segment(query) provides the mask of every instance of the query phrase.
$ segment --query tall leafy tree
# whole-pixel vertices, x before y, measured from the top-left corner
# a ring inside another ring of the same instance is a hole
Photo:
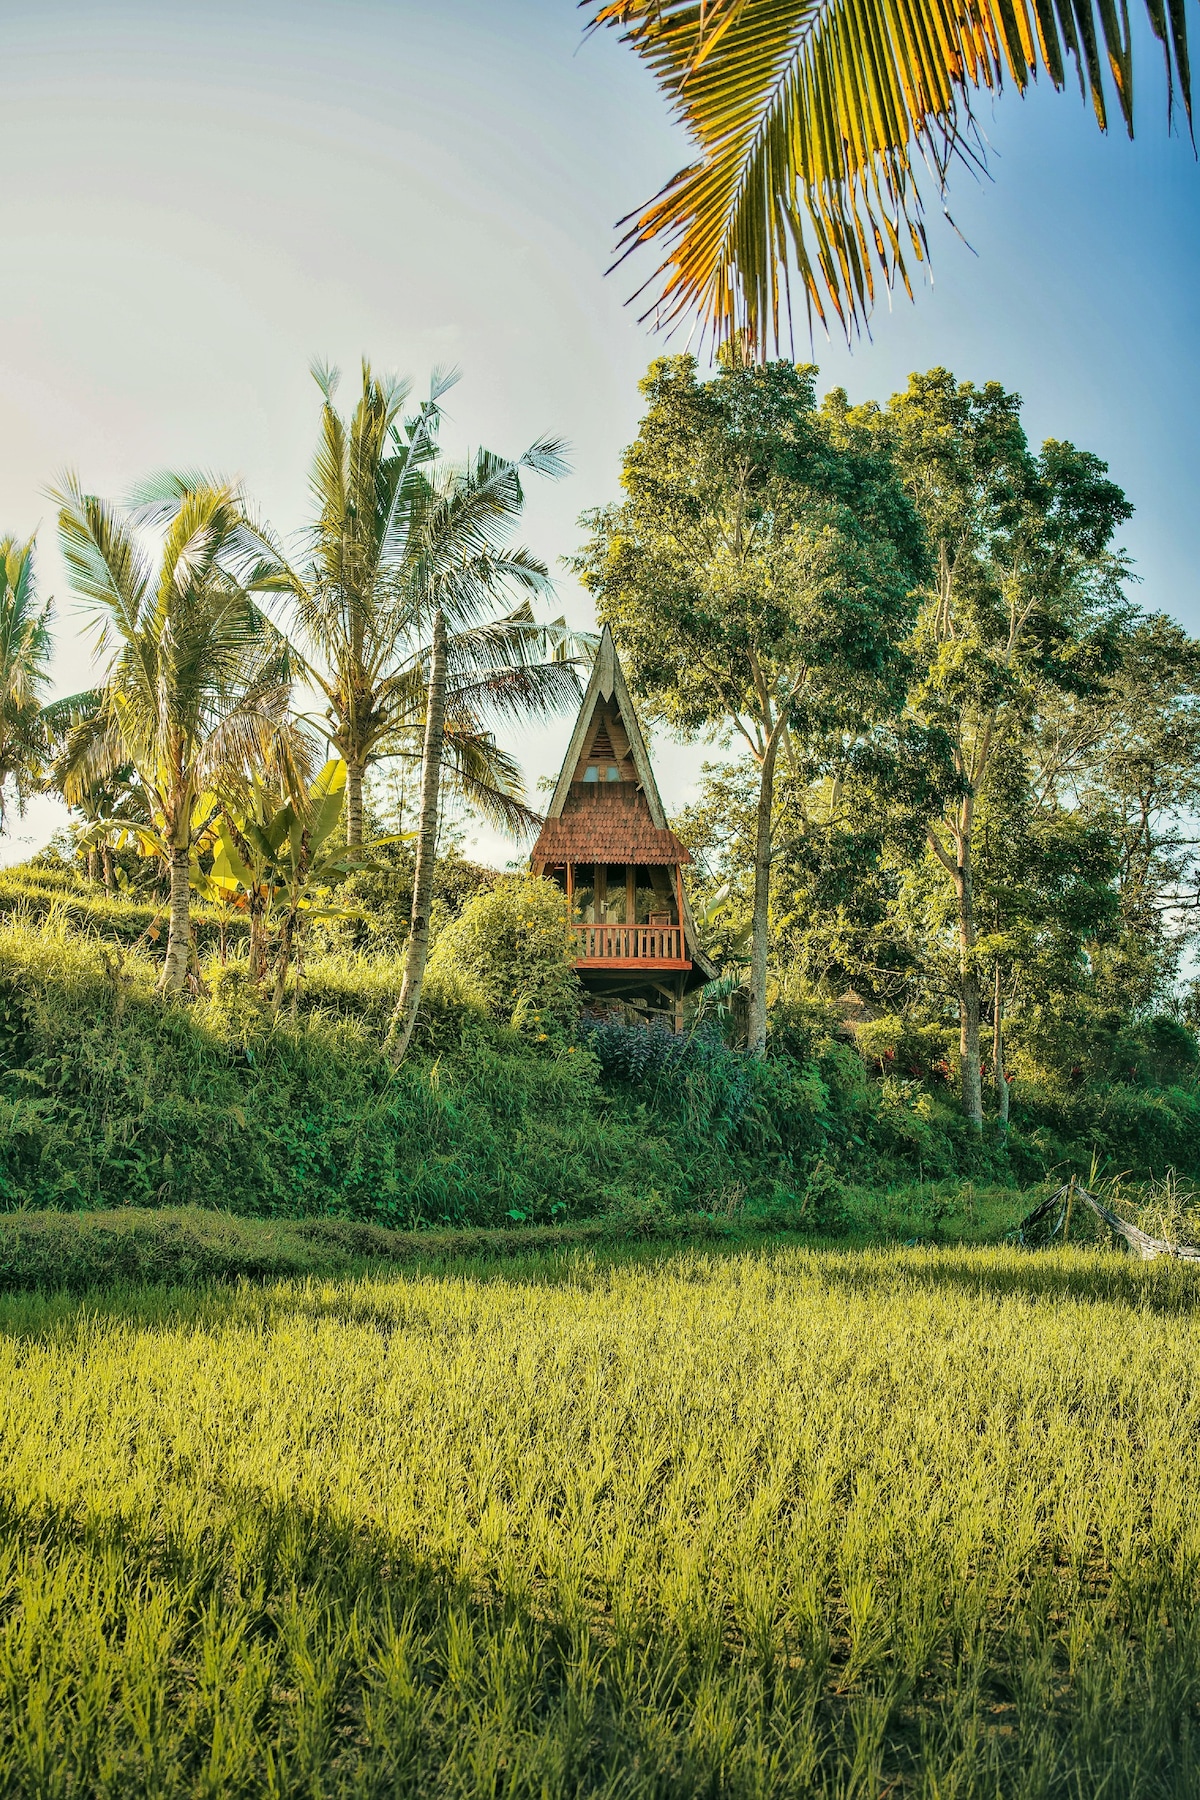
[[[694,156],[628,224],[623,249],[652,246],[661,258],[648,284],[648,313],[661,325],[694,318],[722,339],[744,331],[761,356],[790,329],[793,282],[811,321],[840,320],[848,334],[867,319],[879,284],[911,288],[912,269],[927,258],[922,172],[932,181],[940,205],[952,164],[982,165],[986,153],[972,113],[976,98],[1009,82],[1021,93],[1040,75],[1061,89],[1074,71],[1103,131],[1114,113],[1133,134],[1133,45],[1128,11],[1101,0],[1051,5],[1048,0],[893,0],[584,0],[592,24],[615,27],[649,68],[693,146]],[[1177,98],[1192,125],[1186,0],[1146,0],[1145,16],[1164,58],[1168,115]]]
[[[623,467],[624,504],[590,516],[594,534],[577,565],[623,649],[634,685],[661,720],[684,732],[719,731],[741,739],[757,771],[749,1020],[749,1045],[760,1056],[765,1050],[770,886],[777,769],[782,765],[798,792],[843,764],[872,721],[902,705],[909,668],[902,646],[912,624],[926,557],[919,519],[892,469],[887,450],[862,430],[851,440],[839,422],[831,430],[814,405],[814,370],[785,363],[754,366],[735,347],[723,356],[717,378],[703,383],[690,356],[656,361],[642,385],[649,407]]]
[[[951,747],[956,781],[928,827],[927,846],[953,892],[963,1109],[974,1128],[983,1122],[980,1035],[982,1004],[976,857],[980,806],[997,769],[1032,745],[1041,712],[1055,695],[1073,700],[1097,692],[1116,662],[1129,611],[1122,589],[1126,566],[1112,548],[1115,532],[1132,510],[1098,457],[1052,440],[1033,453],[1020,423],[1020,399],[995,384],[959,384],[948,371],[939,368],[918,376],[882,410],[871,405],[851,414],[840,391],[830,395],[825,411],[831,419],[844,418],[849,429],[874,429],[889,449],[924,520],[933,551],[933,580],[926,589],[913,645],[920,674],[909,701],[918,720],[941,731]]]
[[[4,824],[6,805],[14,796],[20,808],[37,782],[48,750],[43,708],[52,651],[50,627],[52,601],[38,603],[33,538],[22,543],[10,535],[0,540],[0,829]]]
[[[1200,645],[1175,621],[1162,615],[1137,615],[1121,637],[1119,662],[1094,695],[1079,703],[1058,697],[1044,708],[1039,724],[1035,784],[1052,803],[1075,809],[1111,834],[1115,847],[1114,891],[1119,904],[1120,932],[1096,957],[1097,976],[1109,1004],[1129,1014],[1172,1003],[1183,959],[1200,934]]]
[[[74,767],[66,771],[66,791],[115,774],[125,763],[133,765],[151,814],[150,827],[134,822],[130,828],[169,867],[169,932],[160,986],[167,995],[179,994],[187,976],[190,936],[190,867],[192,851],[214,815],[203,799],[220,782],[235,783],[255,768],[271,762],[289,742],[288,707],[293,671],[288,646],[252,599],[243,583],[259,549],[237,487],[193,477],[168,477],[146,488],[139,512],[125,516],[68,478],[57,493],[61,547],[72,586],[95,614],[98,651],[105,661],[100,702],[93,726],[80,741]],[[138,524],[164,529],[156,567],[139,539]]]

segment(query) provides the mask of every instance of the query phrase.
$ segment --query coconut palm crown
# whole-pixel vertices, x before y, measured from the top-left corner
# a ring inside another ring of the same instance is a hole
[[[335,406],[338,372],[318,363],[312,369],[322,395],[320,438],[311,478],[314,518],[301,555],[291,561],[277,542],[266,539],[255,588],[282,596],[289,608],[288,629],[301,643],[311,679],[326,704],[323,729],[347,765],[347,842],[362,844],[364,777],[369,766],[383,757],[421,758],[433,616],[440,607],[448,632],[445,750],[448,778],[491,818],[512,829],[529,823],[517,764],[493,742],[488,719],[527,716],[577,702],[579,688],[573,665],[551,650],[526,601],[552,586],[544,563],[508,539],[524,504],[522,477],[531,472],[554,478],[565,470],[562,444],[546,437],[514,460],[481,449],[461,468],[444,459],[438,444],[442,397],[458,377],[435,371],[428,398],[406,416],[410,385],[391,376],[377,377],[364,361],[360,396],[348,420]]]
[[[258,556],[258,543],[236,486],[202,477],[170,475],[148,484],[131,514],[122,514],[68,477],[56,492],[61,547],[73,589],[92,609],[104,671],[97,706],[89,718],[85,707],[65,783],[67,794],[132,764],[148,802],[152,824],[129,821],[130,831],[170,869],[169,934],[161,984],[165,993],[180,993],[188,971],[192,850],[212,819],[204,797],[245,780],[249,772],[297,749],[287,718],[293,666],[288,645],[249,595],[242,578]],[[164,536],[156,567],[144,550],[138,526],[159,528]]]
[[[20,809],[37,782],[47,749],[42,704],[49,677],[52,642],[49,628],[53,602],[37,602],[33,538],[23,543],[11,536],[0,539],[0,827],[4,822],[6,801],[13,791]]]
[[[878,283],[911,287],[911,270],[928,256],[922,199],[922,169],[941,199],[954,160],[983,165],[983,140],[973,127],[972,97],[1010,81],[1022,93],[1040,73],[1061,89],[1072,63],[1102,131],[1114,109],[1133,136],[1133,49],[1128,8],[1108,0],[581,0],[593,24],[618,28],[654,75],[697,154],[644,209],[627,220],[622,252],[654,245],[662,258],[643,291],[656,324],[696,323],[720,340],[740,334],[759,356],[791,338],[793,280],[811,326],[836,317],[849,337],[867,321]],[[1181,101],[1189,131],[1192,123],[1186,0],[1146,0],[1146,17],[1164,58],[1168,112]]]

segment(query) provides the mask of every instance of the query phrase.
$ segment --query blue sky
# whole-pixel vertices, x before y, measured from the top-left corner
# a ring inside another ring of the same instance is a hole
[[[149,470],[180,463],[240,473],[265,514],[285,533],[303,524],[318,396],[305,370],[313,354],[341,363],[351,392],[360,355],[423,380],[434,361],[461,364],[447,442],[517,449],[547,429],[572,440],[574,475],[531,496],[524,535],[552,563],[578,544],[577,514],[616,495],[621,451],[637,428],[639,376],[658,347],[625,305],[629,271],[605,278],[617,218],[650,195],[685,156],[648,77],[610,34],[583,42],[572,0],[439,0],[218,0],[204,7],[168,0],[0,0],[6,95],[0,122],[0,530],[40,531],[42,584],[60,599],[59,687],[66,692],[88,680],[88,648],[58,563],[46,484],[70,464],[91,489],[118,495]],[[1195,345],[1200,277],[1200,171],[1186,134],[1168,137],[1158,54],[1147,44],[1138,69],[1138,140],[1101,136],[1076,92],[1004,98],[979,110],[991,151],[991,180],[960,173],[949,196],[958,231],[933,223],[933,284],[878,308],[868,343],[816,343],[822,383],[883,400],[915,369],[944,363],[964,379],[998,379],[1022,393],[1030,438],[1067,437],[1104,457],[1138,509],[1125,537],[1142,582],[1137,598],[1200,629],[1200,383]],[[658,754],[669,805],[685,799],[700,760],[694,751],[663,744]],[[566,723],[519,739],[530,782],[558,763]],[[54,826],[53,808],[40,802],[0,845],[0,857],[22,856]],[[560,605],[583,622],[588,601],[564,573]],[[512,851],[481,833],[476,850],[499,861]]]

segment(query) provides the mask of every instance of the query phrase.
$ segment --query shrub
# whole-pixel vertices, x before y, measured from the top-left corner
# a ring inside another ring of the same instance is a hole
[[[950,1053],[950,1035],[944,1026],[934,1025],[895,1015],[859,1023],[854,1034],[855,1047],[868,1063],[873,1063],[883,1072],[890,1072],[913,1079],[929,1080],[937,1064],[945,1061]]]
[[[521,876],[501,879],[491,888],[475,895],[442,931],[431,954],[427,979],[431,996],[482,1008],[493,1020],[537,1034],[561,1033],[572,1025],[579,1013],[580,991],[573,967],[574,947],[567,921],[565,897],[556,885],[541,878]]]
[[[670,1109],[705,1131],[727,1140],[743,1125],[752,1109],[762,1077],[760,1065],[743,1052],[730,1049],[713,1029],[678,1034],[663,1022],[632,1023],[616,1015],[592,1015],[581,1019],[580,1036],[597,1060],[604,1075],[657,1106]]]

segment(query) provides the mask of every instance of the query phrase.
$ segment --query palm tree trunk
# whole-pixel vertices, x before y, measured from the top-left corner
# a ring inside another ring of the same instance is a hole
[[[112,851],[110,845],[106,843],[101,847],[101,863],[103,884],[107,890],[111,891],[114,885]]]
[[[417,841],[411,923],[401,994],[391,1023],[392,1059],[398,1063],[406,1053],[415,1025],[429,948],[429,931],[440,791],[440,775],[444,736],[446,669],[446,634],[443,613],[439,607],[434,614],[422,771],[420,822]]]
[[[767,1033],[767,983],[769,936],[769,902],[774,773],[778,743],[777,735],[772,732],[760,770],[760,784],[757,810],[752,925],[750,987],[747,1036],[748,1050],[757,1058],[765,1058]]]
[[[994,980],[993,1011],[993,1053],[994,1079],[997,1097],[999,1130],[1002,1138],[1007,1134],[1009,1123],[1009,1086],[1004,1067],[1003,1001],[1000,966],[997,962]]]
[[[348,848],[359,849],[363,842],[363,798],[364,764],[360,759],[353,759],[348,756],[346,760],[346,823]]]
[[[170,863],[169,929],[166,957],[158,986],[165,995],[174,996],[182,992],[188,968],[190,933],[190,861],[189,848],[172,848]]]

